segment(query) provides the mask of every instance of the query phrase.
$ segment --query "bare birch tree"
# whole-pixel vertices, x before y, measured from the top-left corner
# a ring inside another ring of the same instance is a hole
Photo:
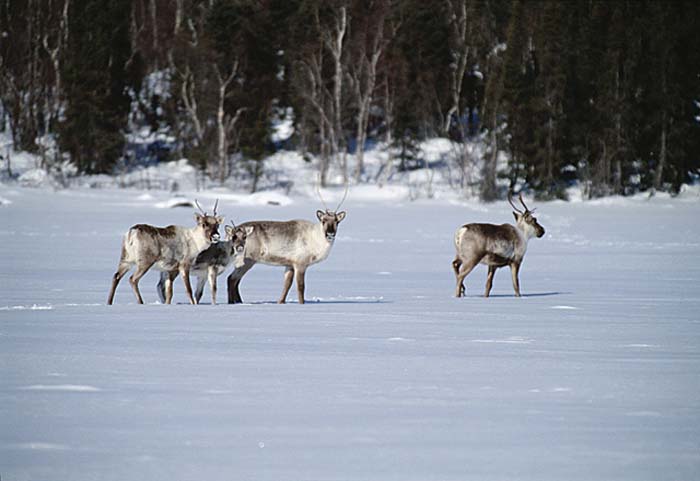
[[[327,181],[327,177],[332,149],[329,137],[333,131],[333,123],[329,114],[331,93],[324,87],[323,68],[323,45],[313,46],[309,50],[298,63],[299,74],[297,82],[299,91],[306,104],[306,111],[311,122],[318,130],[319,152],[320,162],[319,166],[321,185],[325,188]]]
[[[364,171],[364,153],[369,117],[377,82],[378,64],[387,46],[394,37],[400,25],[398,22],[387,26],[387,20],[390,4],[387,0],[380,0],[370,3],[369,10],[366,20],[355,37],[356,56],[349,66],[349,76],[351,90],[354,97],[357,111],[355,120],[356,124],[356,167],[354,175],[355,180],[359,182]]]
[[[471,42],[473,38],[472,27],[474,21],[471,17],[475,8],[473,0],[445,0],[446,4],[450,33],[450,53],[452,60],[450,67],[450,106],[445,115],[443,126],[443,135],[450,131],[453,115],[460,116],[461,112],[460,104],[462,95],[462,87],[469,63],[470,57],[475,49]]]
[[[342,117],[343,111],[343,82],[345,71],[343,60],[345,49],[345,42],[349,19],[346,5],[331,8],[331,19],[329,25],[323,25],[320,19],[318,10],[316,10],[316,23],[326,50],[330,53],[333,67],[333,85],[331,111],[332,125],[329,134],[331,150],[331,157],[335,158],[339,163],[345,180],[347,180],[347,155],[344,140]]]
[[[219,182],[223,184],[228,175],[228,168],[229,148],[236,125],[245,108],[241,107],[237,109],[234,115],[227,114],[224,108],[224,103],[228,93],[229,86],[236,76],[238,72],[239,61],[235,61],[228,76],[224,80],[217,65],[214,65],[214,69],[218,83],[218,99],[216,119],[217,119],[217,153]]]

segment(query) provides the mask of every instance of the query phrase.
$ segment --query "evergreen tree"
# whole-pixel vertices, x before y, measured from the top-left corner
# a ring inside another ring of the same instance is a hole
[[[564,59],[565,55],[560,40],[563,36],[564,28],[567,22],[568,9],[561,2],[549,0],[540,4],[536,23],[538,28],[533,32],[535,71],[533,101],[533,123],[532,127],[534,148],[533,157],[527,159],[529,164],[533,164],[529,181],[531,187],[538,193],[538,197],[547,199],[565,197],[564,186],[560,179],[563,160],[561,135],[563,121],[563,101],[565,85]]]
[[[448,108],[450,58],[447,22],[445,16],[441,14],[443,7],[442,0],[407,0],[403,3],[402,18],[402,27],[393,46],[391,55],[401,68],[392,83],[396,86],[396,109],[393,138],[400,142],[423,138],[436,135],[441,131],[443,114]],[[416,33],[420,31],[420,42],[416,42]]]
[[[503,109],[498,113],[503,116],[495,120],[491,128],[498,129],[504,121],[506,128],[504,134],[507,139],[506,149],[510,155],[509,168],[510,188],[512,189],[519,180],[530,181],[532,177],[535,153],[535,141],[533,133],[535,118],[535,82],[538,66],[536,52],[533,47],[530,28],[533,28],[534,8],[539,8],[538,4],[529,4],[516,0],[512,7],[506,39],[506,48],[503,69],[503,87],[501,103]]]
[[[126,65],[131,53],[129,34],[130,0],[117,0],[106,3],[98,0],[76,0],[71,3],[70,16],[71,31],[66,51],[66,59],[63,70],[66,110],[58,129],[60,145],[63,151],[69,153],[72,160],[80,171],[89,173],[110,172],[122,153],[126,123],[130,102],[126,93],[127,81]]]

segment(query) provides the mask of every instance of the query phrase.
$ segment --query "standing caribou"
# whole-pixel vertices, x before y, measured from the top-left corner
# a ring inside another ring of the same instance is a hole
[[[193,229],[174,225],[161,228],[145,224],[138,224],[131,227],[124,237],[117,272],[114,274],[107,304],[112,304],[117,286],[124,275],[135,265],[135,271],[129,280],[139,304],[143,304],[143,300],[139,291],[138,282],[152,266],[166,273],[165,288],[165,302],[169,304],[172,298],[172,284],[178,273],[182,275],[188,298],[192,304],[197,304],[192,294],[189,276],[190,267],[199,253],[218,241],[218,228],[224,219],[216,214],[217,201],[214,207],[213,215],[209,215],[196,203],[202,214],[194,213],[197,224]]]
[[[204,286],[208,279],[211,292],[212,304],[216,305],[217,285],[217,277],[226,270],[228,266],[232,264],[236,267],[243,265],[243,261],[246,239],[253,231],[253,227],[236,227],[233,221],[231,226],[225,225],[225,240],[212,244],[206,249],[200,252],[190,269],[190,273],[197,277],[197,284],[194,295],[196,302],[199,303],[203,294]],[[157,291],[161,302],[165,302],[165,288],[169,273],[162,271],[157,287]]]
[[[346,217],[346,212],[338,212],[347,195],[348,185],[346,184],[344,195],[335,210],[329,210],[317,190],[325,209],[315,212],[320,223],[314,223],[304,220],[278,221],[254,221],[243,223],[239,227],[253,230],[246,240],[245,255],[242,266],[236,268],[228,277],[228,303],[242,303],[239,286],[243,276],[258,262],[269,265],[285,267],[283,290],[278,302],[283,305],[295,277],[299,303],[304,305],[305,273],[308,267],[326,259],[333,245],[339,224]]]
[[[534,210],[529,210],[525,204],[520,193],[519,199],[525,210],[521,211],[513,202],[509,192],[508,201],[514,210],[513,214],[516,221],[515,226],[508,224],[499,225],[476,223],[467,224],[457,229],[454,240],[456,249],[456,257],[452,264],[456,277],[456,297],[461,297],[465,294],[464,279],[478,263],[489,266],[485,292],[485,297],[489,297],[494,275],[497,268],[508,265],[511,270],[513,287],[516,296],[520,297],[520,291],[518,273],[530,238],[535,237],[541,238],[546,231],[532,214]]]

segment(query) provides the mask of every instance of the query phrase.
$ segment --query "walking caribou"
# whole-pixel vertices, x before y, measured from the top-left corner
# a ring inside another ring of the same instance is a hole
[[[319,210],[315,213],[319,223],[314,223],[304,220],[278,221],[253,221],[240,224],[240,228],[253,228],[252,233],[247,237],[243,264],[232,272],[228,278],[228,303],[242,303],[239,286],[244,275],[258,262],[269,265],[285,267],[283,289],[278,304],[284,304],[294,279],[296,279],[298,302],[304,305],[305,274],[308,267],[326,259],[333,245],[339,224],[346,216],[346,211],[338,212],[347,195],[348,189],[347,183],[344,195],[338,206],[330,211],[321,198],[325,211]]]
[[[527,248],[528,241],[533,237],[541,238],[544,234],[545,230],[533,215],[534,209],[530,210],[525,204],[520,193],[519,200],[525,210],[521,211],[513,202],[510,192],[507,199],[514,210],[515,225],[507,224],[500,225],[476,223],[467,224],[456,230],[454,240],[456,251],[456,256],[452,264],[456,278],[456,298],[465,295],[464,278],[480,263],[488,266],[488,272],[485,291],[485,297],[489,297],[495,272],[500,267],[508,265],[511,270],[513,288],[517,297],[521,296],[518,276],[520,267]]]
[[[107,303],[112,304],[117,286],[124,275],[135,265],[135,270],[129,280],[139,304],[144,304],[138,286],[139,281],[152,266],[168,274],[165,284],[165,302],[169,304],[172,298],[172,283],[178,273],[182,275],[188,297],[191,303],[195,305],[189,278],[190,267],[200,252],[206,249],[219,238],[218,228],[224,218],[216,214],[217,200],[213,214],[209,215],[197,204],[202,214],[195,213],[196,226],[192,228],[173,225],[162,228],[144,224],[138,224],[131,227],[124,236],[118,268],[114,275]]]
[[[225,226],[225,240],[212,244],[206,249],[199,253],[189,272],[197,277],[197,283],[194,294],[195,299],[198,304],[203,294],[204,286],[208,279],[211,292],[212,304],[216,305],[217,285],[217,277],[221,274],[232,264],[236,267],[241,267],[243,261],[246,239],[253,231],[253,227],[237,227],[233,224]],[[169,273],[162,271],[157,287],[157,291],[161,302],[165,302],[166,285]]]

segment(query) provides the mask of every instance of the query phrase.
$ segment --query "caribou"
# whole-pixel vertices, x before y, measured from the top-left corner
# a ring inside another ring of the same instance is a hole
[[[120,258],[117,270],[113,277],[107,303],[112,305],[117,286],[124,275],[135,265],[135,270],[129,280],[138,303],[143,305],[143,300],[138,287],[139,280],[153,267],[166,273],[164,301],[169,304],[172,298],[172,283],[178,274],[182,275],[186,290],[190,303],[195,304],[189,278],[190,267],[199,254],[219,239],[218,226],[223,223],[223,218],[216,213],[217,202],[212,215],[208,215],[195,200],[195,202],[202,214],[195,213],[196,226],[192,228],[174,225],[161,228],[146,224],[136,224],[128,230],[123,239]]]
[[[473,223],[464,225],[456,230],[454,240],[456,251],[456,256],[452,264],[456,279],[456,298],[465,295],[465,288],[463,282],[466,276],[480,263],[488,266],[488,272],[484,297],[489,297],[495,272],[500,267],[508,265],[511,271],[513,287],[516,297],[520,297],[519,270],[524,257],[529,239],[536,237],[541,238],[546,230],[538,223],[536,218],[532,215],[535,209],[530,210],[523,201],[522,194],[519,194],[519,199],[525,211],[519,209],[513,202],[511,192],[507,198],[514,211],[515,225],[507,224],[498,225],[481,223]]]
[[[348,194],[348,187],[346,183],[344,195],[337,207],[333,210],[328,209],[317,185],[317,191],[325,210],[317,210],[316,215],[319,222],[315,223],[304,220],[278,221],[254,221],[242,223],[240,227],[245,229],[252,228],[252,232],[247,238],[243,264],[235,269],[227,278],[228,303],[243,303],[238,287],[244,275],[257,263],[285,267],[283,287],[282,293],[277,303],[284,304],[294,278],[296,282],[299,304],[305,304],[305,273],[309,266],[321,262],[327,258],[334,243],[339,223],[347,216],[345,211],[338,212]]]
[[[243,263],[244,250],[247,236],[253,232],[254,227],[237,227],[231,221],[231,225],[225,225],[225,240],[212,244],[206,249],[199,253],[189,272],[197,277],[197,283],[194,295],[196,302],[200,303],[205,283],[208,281],[211,293],[212,304],[216,305],[217,287],[217,277],[221,274],[232,264],[236,267],[240,267]],[[161,302],[165,302],[165,288],[169,273],[161,272],[160,279],[157,285],[157,291]]]

